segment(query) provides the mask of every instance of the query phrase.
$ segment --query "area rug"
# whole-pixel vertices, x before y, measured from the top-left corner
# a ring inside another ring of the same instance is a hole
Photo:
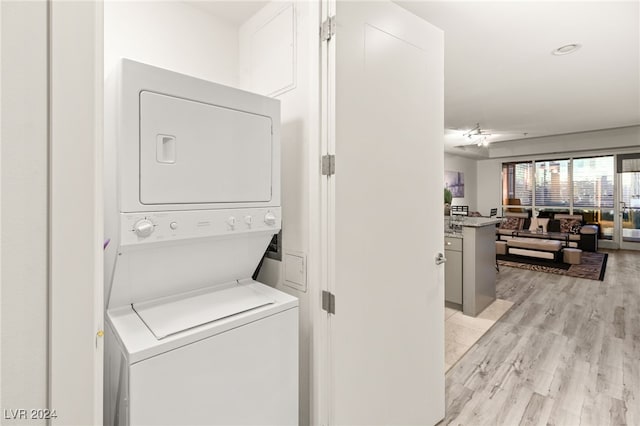
[[[497,259],[499,265],[535,271],[551,273],[555,274],[601,281],[604,279],[608,255],[607,253],[587,252],[582,251],[581,265],[572,265],[563,263],[559,263],[543,259],[529,258],[511,255],[496,255]]]

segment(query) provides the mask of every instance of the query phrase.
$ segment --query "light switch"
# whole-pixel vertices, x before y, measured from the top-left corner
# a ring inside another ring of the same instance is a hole
[[[284,252],[284,284],[300,291],[305,292],[307,287],[306,282],[306,256],[302,253],[290,253]]]

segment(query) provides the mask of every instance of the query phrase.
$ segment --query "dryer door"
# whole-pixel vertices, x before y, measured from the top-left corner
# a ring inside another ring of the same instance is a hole
[[[160,204],[220,203],[231,202],[270,202],[272,195],[272,124],[269,117],[142,90],[140,97],[140,202],[147,205]]]

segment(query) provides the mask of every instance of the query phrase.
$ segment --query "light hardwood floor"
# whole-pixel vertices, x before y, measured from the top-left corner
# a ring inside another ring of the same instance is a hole
[[[505,267],[500,268],[497,285],[498,297],[513,302],[514,306],[465,355],[446,375],[446,417],[443,424],[464,425],[544,425],[573,426],[640,425],[640,252],[624,251],[610,251],[604,282],[596,281]]]

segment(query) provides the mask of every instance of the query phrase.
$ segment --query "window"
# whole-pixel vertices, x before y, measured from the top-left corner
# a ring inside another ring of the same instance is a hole
[[[502,170],[503,204],[508,211],[524,211],[524,209],[515,209],[511,206],[519,204],[538,211],[549,210],[582,214],[586,222],[598,222],[600,226],[601,238],[611,239],[613,232],[614,196],[614,156],[599,156],[584,158],[544,160],[536,161],[503,163]]]
[[[587,222],[597,222],[600,226],[600,239],[613,239],[614,213],[614,162],[612,156],[602,157],[582,158],[573,160],[573,199],[574,213],[581,213]]]
[[[537,161],[535,164],[535,180],[536,184],[535,189],[535,205],[539,207],[560,207],[564,209],[569,209],[571,190],[569,179],[569,160],[554,160],[550,161]]]
[[[613,157],[595,157],[593,158],[582,158],[573,160],[573,203],[574,207],[584,207],[599,208],[603,207],[614,208],[614,164]]]
[[[532,204],[532,162],[520,162],[518,163],[503,163],[503,204],[531,206]]]

